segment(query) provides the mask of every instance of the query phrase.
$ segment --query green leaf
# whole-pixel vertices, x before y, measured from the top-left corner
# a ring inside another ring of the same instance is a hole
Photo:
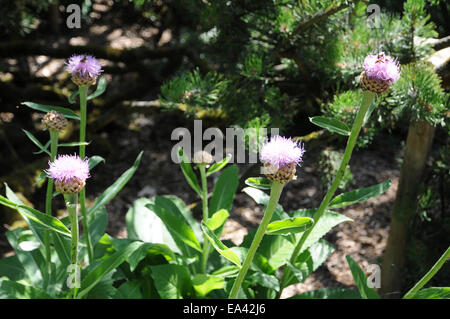
[[[240,267],[235,265],[226,265],[219,269],[211,273],[211,274],[215,276],[227,278],[228,277],[236,277],[240,269]]]
[[[198,295],[202,298],[212,291],[215,290],[224,288],[225,284],[225,280],[221,277],[203,274],[196,274],[192,280],[193,286]]]
[[[141,283],[137,280],[132,280],[134,281],[127,281],[122,284],[117,290],[116,294],[113,299],[142,299],[141,287]]]
[[[53,110],[57,111],[61,113],[67,118],[76,119],[76,120],[80,120],[79,116],[72,110],[67,108],[55,106],[51,106],[39,104],[31,102],[25,102],[21,103],[35,110],[40,111],[45,113],[49,112]]]
[[[229,211],[231,210],[232,204],[234,199],[235,193],[237,189],[239,180],[238,173],[238,169],[236,165],[230,166],[222,172],[215,186],[209,205],[209,212],[216,212],[222,209]]]
[[[105,206],[103,205],[98,209],[93,212],[89,217],[88,222],[88,226],[91,242],[92,247],[94,246],[103,235],[105,233],[108,222],[108,214]]]
[[[99,156],[95,155],[97,156],[93,156],[88,159],[89,165],[89,170],[91,170],[101,162],[105,162],[105,159],[103,157]]]
[[[0,278],[0,299],[51,299],[52,297],[42,290],[37,288],[7,279],[3,277],[4,278]]]
[[[450,299],[450,287],[429,287],[431,288],[427,288],[419,290],[412,298],[413,299]]]
[[[357,203],[362,202],[372,197],[377,196],[385,192],[391,185],[391,180],[387,180],[382,183],[365,188],[360,189],[349,192],[336,196],[330,203],[328,207],[331,209],[339,208]]]
[[[46,151],[46,149],[47,151],[51,143],[50,139],[43,147],[45,148],[40,150],[41,151],[33,152],[33,154],[40,154]]]
[[[265,274],[267,273],[260,272],[256,272],[249,276],[247,280],[251,282],[252,285],[257,284],[263,287],[264,287],[278,291],[280,290],[280,283],[276,276]]]
[[[16,281],[18,281],[25,278],[26,276],[26,272],[17,255],[12,255],[14,256],[7,257],[0,259],[0,277],[6,277],[11,280]]]
[[[245,184],[251,187],[252,187],[263,190],[270,190],[271,186],[271,181],[268,179],[264,177],[254,177],[246,179]]]
[[[143,152],[140,152],[133,165],[133,166],[126,171],[110,186],[98,197],[93,206],[88,209],[88,214],[91,214],[102,206],[107,204],[110,200],[114,198],[117,194],[125,185],[129,181],[136,171],[140,163]]]
[[[164,244],[145,243],[139,247],[129,258],[130,270],[133,272],[136,268],[141,260],[148,256],[154,257],[159,255],[163,257],[168,261],[174,260],[176,259],[175,255],[172,251],[168,246]]]
[[[33,134],[24,129],[22,129],[29,139],[43,152],[44,152],[50,156],[51,155],[49,151],[41,144]]]
[[[229,215],[228,211],[224,209],[220,209],[220,210],[213,214],[206,222],[207,227],[211,230],[213,231],[223,226],[227,219],[228,219]]]
[[[293,233],[303,232],[310,228],[313,225],[314,221],[312,218],[306,217],[294,217],[286,219],[275,221],[271,223],[267,226],[266,233],[268,235],[287,235]]]
[[[171,264],[167,264],[165,265],[151,266],[152,277],[154,281],[155,286],[159,294],[162,299],[179,299],[188,298],[193,295],[193,291],[192,284],[187,268],[179,265]]]
[[[337,133],[341,135],[348,136],[350,135],[350,128],[344,123],[336,119],[322,116],[316,116],[309,119],[314,124],[318,126],[326,129],[330,131],[331,132]]]
[[[102,278],[121,264],[135,251],[144,243],[141,242],[133,242],[124,248],[125,249],[120,250],[105,258],[91,270],[89,272],[83,280],[82,279],[80,290],[78,294],[78,298],[81,298],[87,294],[95,285],[99,283]]]
[[[334,248],[331,244],[324,240],[320,240],[314,244],[306,250],[301,253],[297,258],[294,265],[290,263],[287,264],[291,270],[295,277],[291,280],[285,285],[288,286],[299,282],[301,283],[317,269],[328,257],[334,250]]]
[[[198,182],[197,176],[195,174],[193,170],[189,160],[184,153],[183,149],[181,147],[178,151],[178,155],[181,169],[186,179],[186,180],[193,190],[197,192],[197,193],[200,197],[202,196],[202,192]]]
[[[347,255],[346,258],[350,268],[356,285],[359,291],[362,298],[365,299],[378,299],[380,298],[376,291],[372,288],[369,287],[367,283],[367,278],[363,271],[359,266],[351,257]]]
[[[234,252],[224,245],[208,227],[204,222],[202,222],[201,227],[204,234],[218,253],[228,260],[240,267],[241,267],[239,256]]]
[[[173,237],[177,237],[184,243],[202,253],[201,247],[193,231],[183,219],[178,215],[178,216],[169,210],[165,209],[163,205],[167,204],[166,200],[162,197],[156,197],[154,204],[148,204],[145,206],[155,213],[163,222]]]
[[[209,167],[208,171],[207,169],[206,175],[207,177],[219,171],[228,164],[232,157],[229,153],[226,157],[219,162],[215,163]]]
[[[78,97],[79,93],[79,89],[78,89],[72,93],[68,98],[68,102],[71,104],[74,104],[76,102],[75,99],[77,95]]]
[[[95,98],[101,95],[106,89],[106,81],[104,77],[103,76],[99,78],[97,86],[96,91],[95,91],[91,94],[87,96],[87,100],[90,100]]]
[[[344,288],[324,288],[316,290],[310,291],[294,296],[288,299],[360,299],[360,296],[357,291]]]
[[[56,218],[40,212],[30,207],[23,205],[17,205],[11,201],[0,195],[0,204],[14,209],[18,211],[21,216],[26,220],[31,228],[30,220],[46,228],[70,237],[71,233],[63,223]]]
[[[334,227],[339,224],[346,221],[353,221],[352,219],[344,215],[328,210],[326,210],[323,214],[319,220],[313,227],[314,227],[303,245],[301,253],[315,243],[327,233]],[[293,217],[308,217],[313,218],[314,214],[317,211],[314,209],[300,209],[291,213]],[[301,236],[301,234],[298,234],[297,237]]]

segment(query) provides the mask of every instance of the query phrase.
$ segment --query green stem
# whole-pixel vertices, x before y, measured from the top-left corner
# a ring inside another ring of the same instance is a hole
[[[79,86],[80,104],[80,143],[84,143],[86,138],[86,122],[87,104],[87,100],[88,86]],[[82,222],[83,226],[83,231],[86,242],[89,263],[92,263],[93,259],[93,254],[88,226],[88,221],[85,202],[85,186],[80,193],[80,207],[83,218]],[[79,145],[79,155],[81,159],[85,159],[85,145]]]
[[[78,250],[79,238],[78,217],[77,206],[78,198],[78,194],[64,194],[64,197],[68,211],[71,224],[71,264],[78,268]],[[73,291],[73,297],[75,300],[77,292],[76,286]]]
[[[52,216],[52,206],[53,190],[53,186],[54,182],[52,178],[48,178],[47,188],[46,195],[46,200],[45,211],[47,215]],[[50,142],[51,152],[50,161],[53,162],[56,156],[58,147],[58,131],[54,130],[50,130]],[[44,242],[46,254],[47,270],[50,277],[51,263],[50,237],[50,231],[46,230],[44,234]]]
[[[413,298],[416,293],[433,277],[450,257],[450,247],[449,247],[430,270],[425,275],[419,282],[404,295],[403,299],[409,299]]]
[[[354,121],[352,129],[349,137],[347,143],[343,158],[337,173],[331,186],[322,201],[319,207],[313,217],[314,221],[314,225],[305,232],[296,246],[291,256],[290,261],[295,266],[295,261],[302,249],[309,235],[312,233],[318,222],[328,206],[344,175],[348,163],[357,140],[358,136],[363,125],[366,114],[375,97],[376,94],[368,91],[364,91],[363,94],[361,105]],[[280,296],[282,290],[289,282],[291,278],[291,273],[289,268],[285,268],[285,272],[283,274],[281,283]]]
[[[200,171],[202,187],[202,202],[203,218],[203,222],[205,222],[206,223],[209,217],[208,206],[207,180],[206,177],[205,164],[199,164],[198,166]],[[203,273],[206,273],[206,267],[210,248],[210,244],[208,240],[205,237],[203,244],[202,264],[202,268],[201,269]]]
[[[243,264],[230,292],[229,299],[236,299],[238,295],[239,290],[241,286],[245,276],[251,264],[255,254],[266,231],[268,225],[271,219],[275,209],[280,197],[284,184],[279,183],[274,181],[271,187],[270,197],[261,223],[258,228],[256,233]]]

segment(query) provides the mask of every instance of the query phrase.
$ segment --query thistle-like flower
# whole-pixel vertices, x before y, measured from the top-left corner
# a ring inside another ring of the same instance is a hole
[[[45,171],[50,177],[54,179],[55,187],[57,191],[63,194],[70,194],[79,193],[85,185],[86,179],[90,177],[89,172],[89,165],[87,159],[83,160],[76,155],[60,155],[53,162],[49,162],[49,169]]]
[[[369,91],[376,93],[382,93],[386,92],[389,88],[391,84],[398,80],[400,76],[400,68],[399,64],[397,60],[385,55],[382,51],[379,55],[368,55],[365,59],[363,64],[364,70],[362,74],[361,73],[360,83],[363,88]]]
[[[279,136],[275,136],[265,143],[264,143],[261,149],[260,156],[261,161],[264,163],[264,173],[268,179],[284,184],[295,178],[296,165],[301,163],[303,155],[305,151],[301,143],[293,141],[292,139]]]
[[[103,72],[102,67],[99,61],[94,57],[90,55],[74,55],[70,57],[66,63],[66,70],[72,74],[72,81],[79,86],[94,85],[99,75]]]
[[[47,113],[46,113],[42,120],[42,123],[45,129],[51,130],[60,131],[64,130],[67,126],[68,125],[68,121],[64,116],[63,114],[54,110],[51,111]]]
[[[209,164],[213,162],[213,158],[211,154],[207,152],[202,150],[203,151],[198,151],[194,153],[193,158],[193,162],[196,164],[202,164],[204,165]]]

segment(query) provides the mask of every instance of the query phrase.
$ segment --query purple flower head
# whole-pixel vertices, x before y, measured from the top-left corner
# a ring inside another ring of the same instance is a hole
[[[84,183],[86,179],[90,177],[89,172],[89,165],[87,159],[83,160],[77,155],[59,155],[53,162],[49,162],[49,169],[45,171],[50,177],[54,179],[56,183],[70,183],[75,180],[80,181]]]
[[[78,82],[83,81],[87,82],[88,84],[93,82],[95,83],[96,78],[103,72],[102,67],[99,61],[94,57],[90,55],[74,55],[70,57],[66,63],[66,70],[72,74],[72,76],[78,80]]]
[[[261,161],[274,167],[280,169],[284,167],[289,164],[298,164],[302,162],[302,157],[305,151],[302,144],[294,141],[290,138],[281,137],[277,135],[271,138],[268,142],[264,143],[261,149],[260,156]]]
[[[390,84],[398,80],[400,76],[400,68],[399,64],[397,60],[385,55],[383,52],[376,55],[368,55],[365,59],[363,65],[365,73],[369,80],[372,80],[380,82],[384,82]]]

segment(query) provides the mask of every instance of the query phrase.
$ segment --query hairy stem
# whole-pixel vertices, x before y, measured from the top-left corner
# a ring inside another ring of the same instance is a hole
[[[74,267],[78,267],[78,251],[79,239],[78,216],[77,208],[78,198],[78,194],[64,194],[64,197],[68,211],[71,224],[71,263]],[[73,297],[75,300],[77,292],[76,286],[73,290]]]
[[[205,168],[205,164],[202,164],[198,165],[200,171],[202,187],[202,202],[203,218],[203,222],[206,223],[209,217],[208,207],[208,203],[207,182]],[[202,266],[202,272],[206,274],[206,268],[208,256],[209,255],[210,245],[209,241],[205,238],[203,243]]]

